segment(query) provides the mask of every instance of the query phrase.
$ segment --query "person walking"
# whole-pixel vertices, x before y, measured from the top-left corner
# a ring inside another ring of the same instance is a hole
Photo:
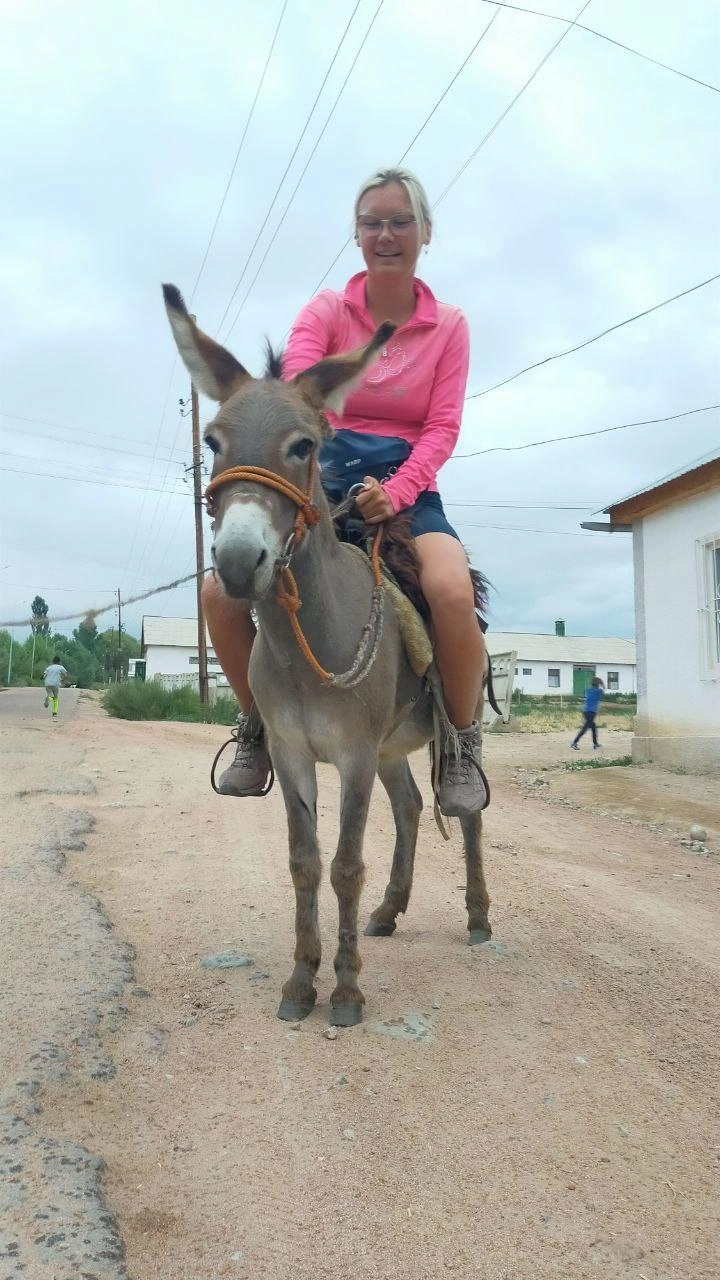
[[[55,655],[52,661],[45,670],[43,677],[46,694],[44,704],[45,708],[51,705],[53,718],[57,718],[59,706],[59,692],[63,679],[68,676],[68,672],[61,663],[59,656]]]
[[[590,731],[593,739],[593,750],[599,750],[600,746],[597,735],[596,722],[596,715],[604,694],[604,683],[599,677],[594,677],[590,686],[586,689],[583,706],[584,723],[570,745],[572,749],[579,750],[578,743],[585,733]]]

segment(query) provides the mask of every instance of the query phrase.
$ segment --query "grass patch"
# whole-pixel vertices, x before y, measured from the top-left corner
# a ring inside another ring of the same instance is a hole
[[[512,698],[509,730],[522,733],[542,733],[573,730],[577,730],[582,722],[582,698],[549,695],[539,696],[526,695],[516,691]],[[605,697],[598,714],[598,728],[607,731],[632,731],[636,712],[636,697],[612,694]]]
[[[586,769],[597,769],[620,766],[625,767],[631,766],[633,763],[632,755],[625,755],[617,758],[603,758],[593,757],[589,759],[583,759],[573,760],[565,763],[565,768],[570,771],[576,771]]]
[[[234,724],[238,713],[238,706],[234,696],[223,695],[206,705],[201,704],[198,692],[187,686],[166,690],[159,682],[131,680],[108,687],[103,699],[103,706],[110,715],[129,720],[168,720],[172,721]]]

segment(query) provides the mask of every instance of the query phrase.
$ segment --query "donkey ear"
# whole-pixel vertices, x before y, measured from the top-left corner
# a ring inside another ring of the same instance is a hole
[[[336,413],[341,413],[346,397],[360,380],[365,371],[374,361],[380,349],[394,333],[397,326],[388,320],[379,326],[370,342],[352,352],[325,358],[300,374],[293,380],[293,384],[314,407],[320,409],[326,408]]]
[[[222,403],[234,393],[250,375],[229,352],[200,330],[188,312],[181,294],[173,284],[163,284],[163,293],[167,313],[178,350],[195,385],[208,397]]]

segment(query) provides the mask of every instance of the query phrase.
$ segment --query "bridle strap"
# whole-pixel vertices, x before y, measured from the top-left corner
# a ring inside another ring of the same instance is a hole
[[[241,481],[259,484],[272,489],[291,500],[297,509],[291,546],[296,546],[303,538],[308,528],[319,523],[321,516],[311,499],[315,455],[311,455],[306,492],[283,477],[265,468],[250,466],[240,466],[227,469],[211,480],[204,491],[208,514],[215,515],[215,496],[219,489],[229,483]],[[277,578],[276,589],[278,603],[285,609],[298,645],[309,664],[324,683],[344,683],[349,672],[339,677],[325,670],[318,662],[311,650],[297,616],[302,604],[296,581],[289,566],[289,554],[276,561]],[[382,523],[377,529],[372,546],[371,559],[375,592],[379,593],[383,584],[379,555],[383,529]],[[375,612],[381,616],[377,606]]]
[[[211,480],[205,490],[206,507],[211,516],[215,514],[216,509],[215,496],[219,489],[230,483],[241,481],[260,484],[273,489],[294,503],[297,509],[295,524],[295,542],[301,541],[308,527],[319,523],[321,517],[311,498],[314,463],[314,456],[311,455],[306,493],[287,479],[265,468],[250,466],[240,466],[227,469]]]

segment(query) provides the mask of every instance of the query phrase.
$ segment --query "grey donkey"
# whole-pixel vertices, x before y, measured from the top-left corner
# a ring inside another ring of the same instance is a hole
[[[349,688],[322,681],[306,660],[276,593],[277,576],[290,557],[302,604],[299,615],[310,649],[327,673],[351,670],[372,610],[373,580],[366,559],[338,541],[315,460],[328,426],[322,410],[340,411],[345,397],[374,359],[394,326],[382,325],[367,345],[349,354],[325,358],[288,383],[272,377],[256,380],[228,352],[197,328],[175,286],[164,286],[166,308],[177,346],[194,383],[221,407],[205,431],[205,441],[214,453],[213,482],[233,468],[258,467],[308,494],[316,522],[298,538],[296,505],[282,492],[246,476],[224,478],[215,492],[212,562],[227,595],[252,603],[259,623],[249,669],[250,686],[266,730],[269,749],[287,812],[290,866],[296,896],[294,969],[283,987],[278,1016],[289,1021],[307,1017],[316,1002],[315,978],[322,958],[317,905],[322,862],[317,836],[317,762],[335,765],[341,780],[340,832],[330,878],[338,900],[339,926],[330,1022],[338,1027],[361,1023],[364,998],[359,983],[358,910],[364,875],[363,841],[374,780],[377,774],[388,794],[397,830],[392,867],[384,898],[372,913],[364,933],[370,936],[389,936],[409,904],[422,799],[406,758],[433,738],[433,707],[428,682],[414,674],[407,661],[394,609],[386,607],[375,660],[362,681]],[[466,899],[470,944],[485,943],[491,936],[481,848],[482,818],[479,812],[460,818],[466,862]]]

